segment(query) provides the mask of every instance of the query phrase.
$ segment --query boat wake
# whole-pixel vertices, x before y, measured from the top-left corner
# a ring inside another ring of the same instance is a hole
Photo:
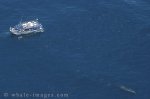
[[[10,37],[11,33],[9,32],[1,32],[0,34],[0,38],[5,38]]]

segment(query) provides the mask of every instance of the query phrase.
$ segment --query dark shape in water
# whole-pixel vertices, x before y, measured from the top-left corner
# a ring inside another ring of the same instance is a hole
[[[136,90],[135,92],[134,90],[123,85],[119,86],[120,89],[124,91],[129,93],[136,94]]]
[[[12,34],[19,35],[27,34],[40,32],[44,32],[44,27],[43,29],[42,23],[41,25],[38,21],[38,19],[29,21],[25,22],[22,22],[17,25],[13,26],[15,27],[10,27],[10,32],[12,32]]]

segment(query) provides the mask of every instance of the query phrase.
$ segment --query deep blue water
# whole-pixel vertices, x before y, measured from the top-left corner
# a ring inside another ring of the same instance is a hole
[[[0,92],[22,92],[50,92],[69,93],[69,99],[146,99],[150,98],[150,81],[149,77],[150,73],[150,0],[54,0],[0,0]],[[19,40],[16,36],[12,36],[9,32],[9,27],[17,24],[21,19],[24,20],[34,19],[38,18],[45,28],[45,32],[26,36]],[[135,90],[138,94],[134,95],[119,89],[119,85],[124,85]]]

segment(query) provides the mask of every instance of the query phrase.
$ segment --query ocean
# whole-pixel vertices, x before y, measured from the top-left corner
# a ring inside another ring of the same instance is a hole
[[[0,0],[0,98],[2,99],[7,98],[20,99],[50,99],[54,98],[71,99],[146,99],[150,98],[150,80],[148,76],[150,73],[150,0],[54,0],[56,1],[48,0]],[[31,35],[24,35],[21,39],[9,32],[9,27],[17,24],[21,21],[31,20],[37,18],[41,22],[45,30],[44,32]],[[42,94],[43,92],[46,96],[49,92],[54,95],[50,97],[34,96],[33,93]],[[29,96],[21,96],[22,93],[29,94]],[[128,90],[124,89],[120,86],[125,86]],[[132,93],[129,89],[137,93],[136,94]],[[15,93],[15,96],[11,95]]]

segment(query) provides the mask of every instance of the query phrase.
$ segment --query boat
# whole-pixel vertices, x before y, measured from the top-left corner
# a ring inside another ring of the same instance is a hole
[[[21,22],[13,27],[10,27],[10,32],[13,34],[17,35],[21,35],[35,33],[40,32],[44,32],[44,29],[42,25],[38,20],[38,19],[29,21]]]

